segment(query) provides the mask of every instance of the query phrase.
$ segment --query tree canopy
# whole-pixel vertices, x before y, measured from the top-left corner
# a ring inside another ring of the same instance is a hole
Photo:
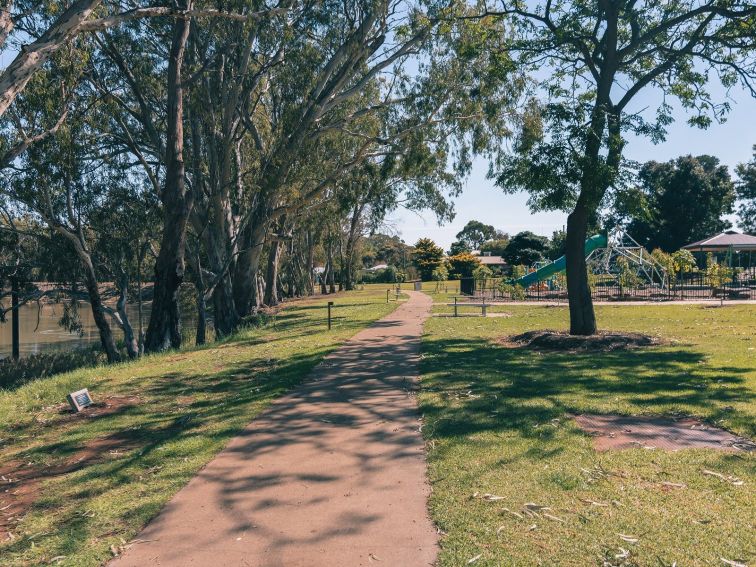
[[[433,278],[433,274],[444,262],[444,250],[432,240],[428,238],[421,238],[415,243],[412,257],[412,261],[419,273],[420,277],[423,281],[431,281]]]
[[[527,69],[534,81],[531,99],[520,116],[517,136],[510,153],[505,148],[493,155],[490,174],[505,191],[527,190],[531,193],[530,204],[535,209],[560,209],[568,211],[566,254],[571,327],[572,334],[592,334],[597,330],[583,249],[588,227],[601,207],[610,188],[622,187],[626,183],[625,134],[645,136],[655,143],[664,139],[666,126],[672,121],[672,98],[689,113],[689,124],[701,128],[723,119],[730,107],[726,97],[719,101],[708,87],[716,81],[727,88],[739,83],[751,94],[756,96],[756,47],[752,39],[756,33],[756,6],[748,0],[691,0],[680,2],[614,2],[606,0],[582,0],[571,2],[547,2],[526,3],[505,1],[485,3],[479,19],[504,18],[511,22],[514,36],[507,49],[520,69]],[[656,90],[662,103],[649,110],[639,110],[638,94]]]
[[[741,202],[738,209],[739,226],[743,231],[752,235],[756,235],[756,145],[753,146],[753,157],[750,162],[739,164],[736,168],[738,179],[736,186],[737,197]]]
[[[715,234],[730,227],[730,222],[722,217],[733,212],[735,197],[735,187],[726,166],[721,165],[718,159],[712,156],[692,156],[688,155],[663,163],[652,161],[643,165],[638,173],[639,186],[624,192],[618,199],[618,213],[628,219],[627,232],[649,250],[659,248],[667,252],[674,252],[686,244]]]

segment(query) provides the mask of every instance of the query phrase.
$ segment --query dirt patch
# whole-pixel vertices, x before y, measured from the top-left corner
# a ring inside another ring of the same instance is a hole
[[[136,406],[141,403],[141,399],[137,396],[109,396],[100,400],[95,399],[94,403],[80,412],[74,412],[68,403],[57,406],[59,414],[69,415],[73,418],[82,419],[97,419],[119,413]]]
[[[671,451],[690,448],[705,448],[735,451],[756,451],[756,443],[746,438],[740,437],[722,429],[704,423],[694,418],[674,419],[670,418],[611,415],[597,415],[583,414],[574,417],[576,423],[584,431],[594,437],[594,449],[601,451],[632,448],[658,449]]]
[[[111,458],[117,458],[139,445],[135,440],[120,432],[107,436],[90,440],[72,455],[61,462],[47,466],[16,459],[0,464],[0,541],[14,538],[13,530],[40,496],[41,488],[44,481],[77,471],[89,465],[106,461]],[[63,420],[84,419],[95,419],[116,413],[136,404],[139,399],[134,396],[112,396],[91,406],[82,412],[74,414],[68,404],[61,404],[48,408],[63,416]],[[47,424],[43,417],[38,416],[36,421]],[[61,423],[60,417],[55,420],[56,425]]]
[[[497,342],[502,345],[511,348],[526,348],[545,351],[560,351],[575,352],[582,351],[603,352],[639,348],[664,344],[660,338],[637,333],[627,333],[611,331],[605,331],[589,336],[570,335],[568,332],[548,330],[535,330],[517,335],[506,337]]]

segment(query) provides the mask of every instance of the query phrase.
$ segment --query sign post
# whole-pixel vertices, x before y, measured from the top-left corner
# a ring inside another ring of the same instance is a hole
[[[67,397],[69,403],[74,411],[78,413],[88,406],[92,405],[93,402],[88,391],[89,390],[85,388],[71,393]]]
[[[332,324],[331,310],[334,303],[333,301],[329,301],[327,304],[327,312],[328,326],[328,330],[331,330]]]

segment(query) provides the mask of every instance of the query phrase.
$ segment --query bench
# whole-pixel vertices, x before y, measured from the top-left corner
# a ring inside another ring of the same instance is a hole
[[[485,298],[481,303],[466,302],[462,302],[458,303],[456,297],[454,303],[448,303],[447,306],[454,306],[454,317],[458,317],[458,307],[462,306],[467,307],[477,307],[481,308],[483,317],[487,317],[487,309],[490,305],[485,302]]]

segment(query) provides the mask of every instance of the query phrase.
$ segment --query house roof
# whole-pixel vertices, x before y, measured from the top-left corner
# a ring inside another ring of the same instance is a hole
[[[734,250],[756,250],[756,237],[730,230],[686,245],[685,244],[684,249],[695,251],[719,251],[731,249]]]
[[[388,268],[388,264],[378,264],[366,269],[368,270],[366,271],[375,271],[382,270]]]
[[[496,266],[501,265],[506,265],[506,261],[500,256],[477,256],[478,260],[484,265],[492,265]]]

